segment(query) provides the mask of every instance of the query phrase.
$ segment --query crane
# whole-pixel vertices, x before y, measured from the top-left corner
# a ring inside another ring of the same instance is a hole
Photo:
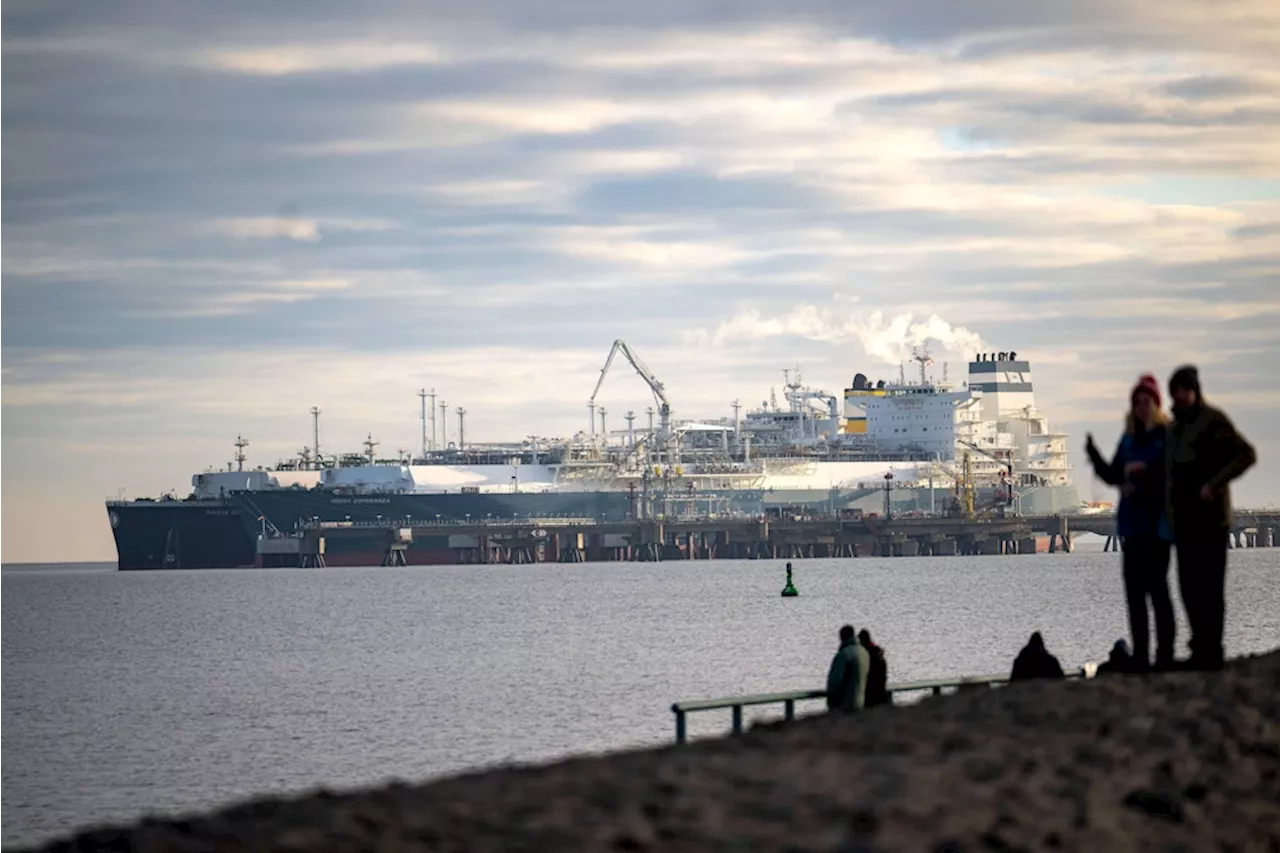
[[[624,340],[616,339],[613,344],[596,386],[590,398],[588,405],[594,413],[596,398],[617,353],[621,352],[626,359],[649,387],[658,405],[659,421],[659,436],[665,439],[670,434],[670,420],[671,408],[666,396],[663,384],[656,378],[639,357],[635,354]]]
[[[952,478],[954,485],[954,494],[951,505],[946,514],[951,517],[961,517],[971,519],[975,517],[975,497],[970,458],[970,453],[965,450],[960,460],[961,467],[959,471],[946,465],[935,463],[936,467]]]
[[[958,443],[1005,467],[1008,481],[1008,495],[1003,505],[1012,507],[1014,503],[1014,453],[1012,449],[1005,451],[1003,456],[996,452],[986,450],[973,443],[958,438]],[[996,500],[999,506],[999,499]]]

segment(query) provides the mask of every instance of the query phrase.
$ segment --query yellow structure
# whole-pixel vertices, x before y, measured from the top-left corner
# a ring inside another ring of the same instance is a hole
[[[844,413],[845,421],[841,429],[842,433],[854,435],[867,433],[867,422],[866,411],[863,399],[869,397],[883,397],[887,394],[884,390],[870,389],[845,389],[844,394]]]

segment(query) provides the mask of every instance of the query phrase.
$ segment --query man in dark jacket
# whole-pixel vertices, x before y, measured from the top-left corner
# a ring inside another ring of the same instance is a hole
[[[1175,371],[1169,381],[1174,417],[1166,443],[1166,485],[1167,509],[1174,536],[1180,589],[1191,630],[1191,657],[1185,666],[1195,669],[1221,669],[1224,660],[1223,633],[1225,617],[1225,576],[1227,557],[1227,540],[1232,518],[1229,484],[1256,462],[1256,450],[1237,432],[1226,414],[1204,402],[1196,367],[1184,366]]]
[[[1010,677],[1010,681],[1019,681],[1037,679],[1064,679],[1064,673],[1057,658],[1047,652],[1041,633],[1037,631],[1031,635],[1029,642],[1020,652],[1015,660]]]
[[[872,641],[868,630],[863,628],[858,635],[860,645],[867,651],[869,658],[869,670],[865,694],[865,706],[869,707],[877,705],[891,704],[891,697],[887,688],[887,661],[883,649]]]
[[[869,657],[867,651],[858,643],[853,626],[845,625],[840,629],[839,636],[841,644],[833,658],[829,671],[827,685],[827,706],[831,710],[853,711],[864,707],[866,686],[869,672]]]

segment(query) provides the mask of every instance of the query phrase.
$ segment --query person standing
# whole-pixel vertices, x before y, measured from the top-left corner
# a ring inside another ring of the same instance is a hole
[[[853,711],[864,707],[870,659],[866,649],[859,644],[853,626],[845,625],[839,631],[840,646],[833,658],[829,671],[827,683],[827,704],[829,710]]]
[[[1165,505],[1165,460],[1168,417],[1162,412],[1159,386],[1155,377],[1149,374],[1141,377],[1132,390],[1125,429],[1112,459],[1108,461],[1101,456],[1091,434],[1087,436],[1086,449],[1096,475],[1105,482],[1121,489],[1116,532],[1123,544],[1122,568],[1132,642],[1132,664],[1135,671],[1146,671],[1151,665],[1149,650],[1148,599],[1154,612],[1156,640],[1156,670],[1168,669],[1173,664],[1176,626],[1167,580],[1172,536]]]
[[[1229,484],[1256,463],[1256,450],[1236,430],[1226,414],[1204,401],[1197,369],[1189,365],[1178,368],[1168,380],[1174,416],[1168,435],[1166,454],[1166,500],[1177,556],[1179,586],[1191,631],[1189,669],[1221,670],[1224,661],[1225,583],[1228,537],[1232,519]]]

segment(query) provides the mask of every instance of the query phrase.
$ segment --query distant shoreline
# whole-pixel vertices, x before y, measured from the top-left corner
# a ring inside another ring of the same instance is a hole
[[[7,570],[24,570],[39,569],[48,570],[89,568],[102,567],[114,570],[116,563],[114,559],[87,561],[39,562],[12,562],[0,563],[0,571]]]

